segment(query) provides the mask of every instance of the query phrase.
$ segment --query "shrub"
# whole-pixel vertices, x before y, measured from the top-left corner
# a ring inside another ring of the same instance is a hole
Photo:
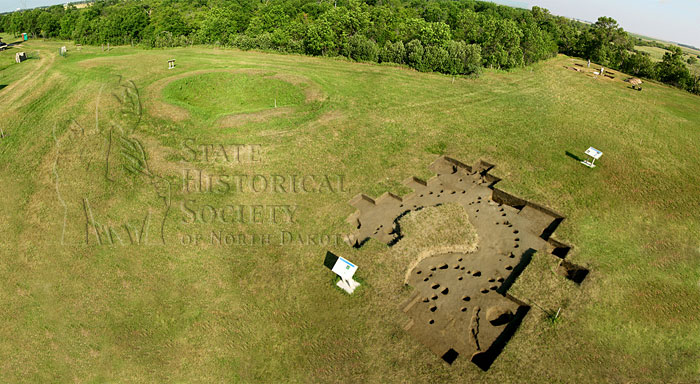
[[[364,61],[377,62],[378,60],[379,49],[376,43],[362,35],[354,35],[348,39],[348,43],[347,48],[348,52],[347,56],[357,61]]]
[[[288,46],[290,42],[290,37],[288,33],[283,29],[277,29],[270,34],[271,43],[272,47],[282,51],[286,51]]]
[[[273,48],[273,43],[272,38],[270,33],[266,32],[264,32],[258,36],[253,39],[255,48],[263,50],[269,50]]]
[[[626,57],[622,62],[621,69],[628,74],[640,77],[652,78],[656,78],[656,68],[654,63],[648,55],[642,52],[635,52],[635,53]]]
[[[458,42],[454,41],[450,41],[447,45],[447,58],[443,66],[443,72],[451,74],[459,74],[463,73],[464,69],[464,58],[466,55],[466,44],[461,41]]]
[[[465,48],[465,54],[463,58],[464,67],[463,68],[462,74],[478,74],[481,70],[482,66],[482,62],[481,47],[476,44],[468,44]]]
[[[255,43],[253,39],[248,36],[243,34],[239,34],[232,39],[232,42],[233,46],[243,50],[249,50],[255,48]]]
[[[420,41],[415,39],[407,43],[405,47],[406,51],[406,63],[410,66],[414,68],[418,69],[422,68],[423,60],[424,49]]]
[[[305,52],[304,41],[302,40],[290,40],[286,50],[287,52],[294,53],[302,54]]]
[[[308,26],[304,40],[305,49],[306,53],[313,55],[328,55],[335,47],[335,35],[330,25],[325,22],[318,22]]]
[[[428,71],[435,71],[440,72],[451,73],[445,68],[448,63],[448,51],[440,46],[429,46],[425,48],[423,60],[423,65],[421,70]]]
[[[402,64],[405,62],[406,50],[404,46],[403,42],[399,41],[395,43],[392,43],[388,40],[385,45],[382,49],[380,53],[380,62],[389,62],[393,63]]]

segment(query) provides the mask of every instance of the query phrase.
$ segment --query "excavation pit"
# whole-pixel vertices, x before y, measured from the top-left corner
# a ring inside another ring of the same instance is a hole
[[[472,362],[484,370],[488,370],[517,328],[530,307],[506,292],[527,266],[535,253],[547,254],[563,259],[570,250],[569,246],[552,238],[553,233],[563,220],[563,216],[545,207],[527,201],[495,188],[500,179],[488,173],[495,166],[482,161],[471,167],[444,155],[431,164],[430,169],[438,175],[426,181],[411,176],[403,183],[415,191],[401,198],[388,192],[376,199],[360,194],[349,202],[358,209],[347,220],[357,230],[347,237],[351,246],[359,247],[371,238],[391,246],[404,241],[399,221],[410,212],[450,204],[461,206],[467,213],[469,222],[475,228],[478,245],[468,252],[440,249],[421,259],[410,267],[405,282],[415,289],[401,309],[411,319],[404,329],[450,365],[461,355],[468,356]],[[588,273],[587,269],[562,260],[558,272],[580,284]],[[421,275],[422,271],[432,271],[430,282]],[[434,303],[438,298],[440,292],[440,310]],[[443,220],[433,225],[451,225]]]

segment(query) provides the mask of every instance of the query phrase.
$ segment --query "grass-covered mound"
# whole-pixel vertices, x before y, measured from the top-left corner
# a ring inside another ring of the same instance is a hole
[[[275,78],[249,74],[242,74],[220,72],[195,75],[175,80],[166,86],[163,92],[164,100],[173,104],[187,109],[192,115],[205,119],[217,118],[224,115],[256,112],[277,107],[295,106],[304,102],[304,94],[300,89],[289,83]]]

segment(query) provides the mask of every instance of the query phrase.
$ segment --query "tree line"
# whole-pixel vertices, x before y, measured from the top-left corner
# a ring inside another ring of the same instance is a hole
[[[672,49],[660,63],[654,63],[648,55],[634,50],[633,40],[612,18],[602,17],[592,25],[553,15],[546,9],[535,7],[530,10],[501,6],[493,3],[469,0],[138,0],[98,0],[84,8],[60,5],[0,15],[0,30],[18,35],[24,31],[34,37],[67,39],[82,44],[136,44],[148,47],[167,47],[197,44],[208,44],[322,56],[343,56],[359,61],[405,64],[420,71],[434,71],[448,74],[475,75],[483,68],[511,69],[524,66],[562,53],[588,59],[610,68],[621,70],[636,76],[662,81],[695,93],[700,93],[698,77],[692,75],[682,59],[682,53]]]

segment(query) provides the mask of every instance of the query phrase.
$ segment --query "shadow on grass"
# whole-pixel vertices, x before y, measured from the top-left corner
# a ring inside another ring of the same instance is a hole
[[[1,90],[6,87],[7,87],[7,84],[0,84],[0,90]]]
[[[583,161],[583,159],[581,158],[569,151],[565,151],[566,156],[567,156],[579,162]]]

